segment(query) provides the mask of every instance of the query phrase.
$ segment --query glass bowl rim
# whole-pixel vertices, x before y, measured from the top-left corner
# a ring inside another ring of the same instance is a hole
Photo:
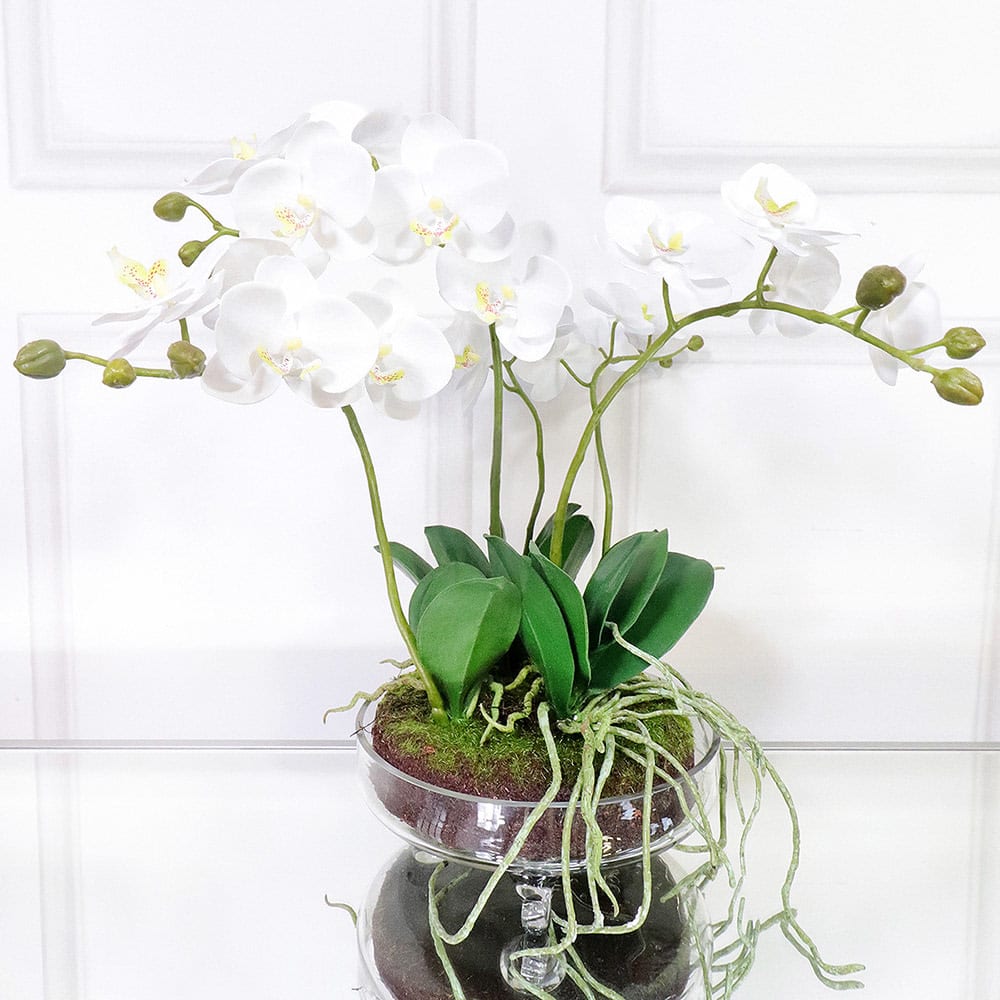
[[[488,802],[505,808],[530,810],[538,806],[539,800],[500,799],[458,791],[433,784],[408,774],[391,764],[379,755],[372,744],[368,730],[375,717],[366,718],[366,714],[373,709],[378,700],[365,699],[362,703],[355,720],[355,735],[359,749],[371,760],[395,778],[421,790],[457,801],[476,803]],[[721,747],[721,735],[698,715],[687,715],[694,726],[699,727],[704,736],[711,736],[707,747],[700,759],[695,761],[684,773],[687,777],[695,777],[707,768],[717,756]],[[643,790],[634,793],[600,798],[598,806],[632,803],[643,798]],[[663,790],[674,790],[670,782],[661,782],[653,785],[652,793],[654,797]],[[566,799],[549,802],[548,809],[566,809],[571,804]],[[697,732],[694,743],[697,748]]]

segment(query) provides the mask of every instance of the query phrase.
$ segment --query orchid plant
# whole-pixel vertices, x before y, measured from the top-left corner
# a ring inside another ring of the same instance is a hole
[[[136,310],[106,314],[95,321],[116,331],[103,357],[68,350],[48,339],[23,345],[14,363],[20,373],[39,380],[57,376],[71,359],[98,365],[106,385],[123,389],[141,378],[198,379],[209,394],[233,404],[260,403],[284,386],[315,407],[342,410],[363,463],[389,604],[432,717],[444,725],[483,712],[479,693],[526,662],[541,681],[544,728],[550,713],[565,731],[587,732],[584,720],[608,714],[607,692],[638,689],[703,609],[714,583],[711,562],[669,550],[666,530],[643,531],[615,541],[612,486],[601,421],[625,388],[647,369],[665,369],[704,346],[701,323],[745,315],[751,329],[796,334],[827,326],[865,345],[882,380],[892,385],[901,369],[928,376],[939,397],[959,405],[977,405],[984,393],[979,379],[965,367],[931,363],[932,351],[957,360],[971,358],[985,343],[969,326],[942,330],[937,296],[917,278],[917,260],[873,266],[859,280],[853,302],[832,307],[842,279],[832,247],[853,235],[851,228],[828,219],[812,189],[774,164],[758,163],[720,191],[733,224],[643,199],[613,196],[606,205],[603,242],[612,266],[626,276],[601,288],[575,289],[565,268],[549,255],[525,253],[508,206],[509,169],[503,153],[433,113],[411,117],[335,103],[316,108],[264,142],[233,141],[232,155],[215,161],[153,206],[158,218],[176,223],[191,209],[204,216],[209,232],[179,248],[180,269],[165,257],[144,265],[115,248],[108,254],[118,278],[142,300]],[[388,536],[374,466],[357,409],[363,403],[393,419],[410,419],[437,393],[458,391],[469,405],[488,387],[492,397],[490,516],[485,547],[456,526],[432,525],[424,533],[435,563]],[[501,466],[506,401],[526,407],[537,433],[536,485],[528,522],[512,541],[501,516]],[[583,392],[589,409],[547,521],[539,525],[546,492],[545,432],[537,404],[567,390]],[[757,934],[769,921],[744,922],[736,899],[741,883],[718,838],[703,830],[713,872],[729,867],[738,940],[709,994],[727,997],[747,969]],[[658,690],[704,714],[756,771],[777,779],[756,742],[726,712],[669,672]],[[775,918],[829,986],[859,985],[835,978],[858,968],[826,966],[799,926],[787,898],[795,857]],[[572,498],[577,476],[593,448],[604,489],[601,531]],[[337,285],[344,266],[365,260],[406,280],[377,279],[345,294]],[[151,336],[174,330],[163,367],[137,367],[130,358]],[[214,340],[213,354],[194,344],[190,325],[197,321]],[[398,588],[397,568],[416,585],[405,609]],[[183,280],[197,260],[210,263],[207,279]],[[576,581],[596,545],[594,570],[585,586]],[[433,280],[432,295],[413,295],[416,279]],[[205,208],[203,195],[227,199],[226,210]],[[571,936],[553,947],[571,951]]]

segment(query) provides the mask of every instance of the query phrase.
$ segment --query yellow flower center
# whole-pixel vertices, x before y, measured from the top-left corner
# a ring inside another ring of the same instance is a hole
[[[755,200],[769,216],[778,217],[787,215],[799,205],[795,199],[781,206],[771,197],[768,188],[768,182],[766,177],[761,177],[756,188],[754,196]]]
[[[475,287],[478,306],[476,310],[477,314],[482,321],[491,324],[501,322],[503,312],[515,298],[515,292],[513,288],[507,285],[503,285],[497,290],[492,289],[488,282],[479,282]]]
[[[679,230],[671,232],[664,241],[654,230],[652,225],[646,230],[654,248],[660,253],[666,255],[677,255],[684,252],[685,248],[683,232]]]
[[[384,371],[377,363],[369,372],[369,376],[376,385],[386,385],[396,383],[402,380],[405,376],[405,370],[401,368],[394,369],[389,371]]]
[[[428,200],[428,213],[421,217],[412,219],[410,223],[410,230],[423,239],[426,246],[448,244],[459,222],[459,217],[455,214],[448,211],[442,199],[433,197]]]
[[[165,259],[158,259],[147,268],[138,261],[128,258],[119,253],[114,247],[108,254],[116,267],[119,280],[142,298],[150,300],[164,298],[168,292],[167,282],[168,264]]]
[[[278,224],[272,232],[282,238],[299,238],[305,235],[315,219],[315,206],[312,200],[304,195],[300,195],[297,200],[297,204],[292,206],[287,205],[275,207],[274,214]]]
[[[322,367],[322,361],[318,358],[307,364],[302,364],[300,360],[295,357],[295,352],[301,349],[303,345],[300,338],[294,338],[286,344],[280,357],[276,357],[263,346],[258,347],[256,353],[268,368],[283,378],[293,376],[303,380]]]
[[[481,359],[479,355],[474,351],[471,345],[465,345],[461,354],[455,356],[455,365],[456,369],[470,369],[479,363]]]
[[[256,135],[250,141],[242,140],[234,136],[230,140],[233,158],[245,161],[250,160],[255,158],[257,154],[256,143]]]

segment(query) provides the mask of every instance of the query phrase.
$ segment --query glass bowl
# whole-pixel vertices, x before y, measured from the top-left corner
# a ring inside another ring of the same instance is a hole
[[[486,798],[442,788],[411,776],[385,761],[374,749],[369,733],[375,712],[375,703],[364,702],[357,716],[357,733],[362,787],[369,807],[386,826],[413,846],[469,866],[495,867],[503,860],[530,815],[537,809],[538,802]],[[692,831],[684,810],[692,807],[696,787],[709,808],[717,788],[717,758],[720,746],[720,736],[699,718],[691,717],[694,734],[694,762],[675,788],[666,782],[653,786],[650,828],[651,851],[658,852],[677,844]],[[643,794],[601,798],[596,813],[602,833],[601,866],[631,861],[642,854]],[[561,845],[568,802],[552,802],[525,839],[511,871],[526,870],[542,874],[560,872],[563,867]],[[585,867],[585,825],[579,814],[572,821],[569,868],[577,871]]]

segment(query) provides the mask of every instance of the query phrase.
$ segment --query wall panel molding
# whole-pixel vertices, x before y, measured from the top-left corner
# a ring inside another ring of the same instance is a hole
[[[60,130],[54,111],[52,11],[49,0],[6,0],[3,9],[6,49],[11,185],[22,188],[154,188],[175,186],[181,178],[221,153],[219,143],[170,139],[140,140],[126,136],[66,135]],[[471,133],[474,126],[476,4],[462,0],[428,0],[427,105],[453,119],[460,129]]]
[[[653,70],[645,45],[652,29],[651,0],[607,0],[604,150],[602,189],[609,193],[634,193],[717,192],[722,181],[739,175],[753,162],[778,160],[790,172],[815,178],[815,188],[827,192],[931,192],[1000,193],[1000,145],[986,146],[919,145],[905,146],[828,146],[759,144],[663,145],[648,134],[649,112],[646,95],[653,91],[647,82]]]

